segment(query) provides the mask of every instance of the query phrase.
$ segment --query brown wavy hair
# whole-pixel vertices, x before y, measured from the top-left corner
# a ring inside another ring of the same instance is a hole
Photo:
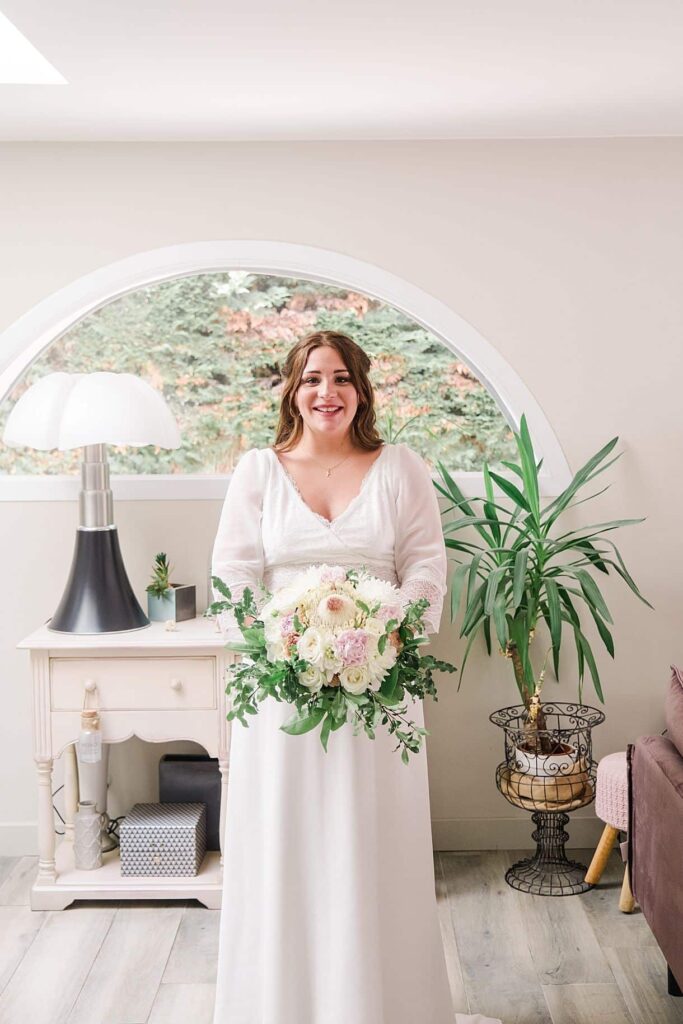
[[[365,450],[375,450],[385,443],[377,431],[373,388],[368,376],[371,360],[364,350],[348,336],[334,331],[316,331],[300,339],[288,352],[282,371],[283,384],[276,437],[273,447],[279,451],[288,451],[297,445],[303,433],[303,420],[295,402],[295,396],[301,382],[310,353],[317,348],[326,346],[334,348],[343,359],[358,395],[358,407],[350,428],[353,445]]]

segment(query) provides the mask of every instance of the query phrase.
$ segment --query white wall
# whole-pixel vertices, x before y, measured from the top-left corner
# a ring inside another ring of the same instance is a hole
[[[638,734],[663,729],[662,701],[671,661],[683,660],[681,548],[677,509],[682,507],[680,403],[682,367],[680,267],[683,263],[683,140],[611,140],[562,142],[326,144],[13,144],[0,147],[0,330],[52,291],[111,261],[162,245],[210,239],[268,239],[320,246],[374,263],[435,295],[475,326],[519,373],[544,410],[574,470],[609,438],[619,433],[624,456],[608,474],[614,483],[607,494],[583,508],[582,522],[645,515],[647,522],[614,536],[636,579],[657,610],[650,613],[619,581],[603,585],[615,622],[616,660],[599,654],[608,720],[594,735],[599,754],[622,748]],[[28,656],[14,645],[54,611],[68,571],[77,512],[70,503],[0,503],[3,585],[0,591],[0,654],[2,670],[0,853],[34,850],[35,790],[31,750]],[[434,844],[443,849],[526,845],[530,832],[528,816],[511,808],[495,790],[493,776],[502,741],[487,715],[517,698],[508,662],[479,651],[472,659],[460,694],[449,676],[437,705],[426,704]],[[116,513],[126,564],[135,590],[142,598],[154,552],[171,551],[179,574],[203,588],[221,502],[118,502]],[[114,757],[116,796],[149,792],[157,749],[136,751],[135,762]],[[459,663],[463,646],[445,618],[434,653]],[[597,833],[591,807],[574,815],[572,839],[586,843]],[[546,691],[569,700],[576,695],[573,663],[568,660],[561,688]]]

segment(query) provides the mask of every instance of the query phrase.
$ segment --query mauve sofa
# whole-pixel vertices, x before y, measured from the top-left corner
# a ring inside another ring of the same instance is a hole
[[[667,735],[640,737],[629,749],[630,820],[629,835],[629,866],[632,890],[667,962],[668,967],[669,994],[680,996],[683,983],[683,673],[672,665],[672,675],[665,703]]]

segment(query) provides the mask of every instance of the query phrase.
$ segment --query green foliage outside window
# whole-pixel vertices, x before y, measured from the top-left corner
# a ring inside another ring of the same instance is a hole
[[[335,329],[351,335],[371,356],[379,431],[386,441],[406,441],[434,466],[440,460],[452,471],[480,470],[485,460],[494,469],[515,453],[514,436],[492,397],[462,362],[428,331],[392,307],[349,290],[300,280],[235,271],[191,276],[144,287],[111,302],[70,329],[34,362],[0,406],[0,437],[11,406],[33,381],[53,371],[91,372],[97,369],[140,374],[163,394],[181,426],[182,446],[173,452],[153,447],[108,449],[112,473],[167,474],[228,473],[245,450],[273,443],[281,388],[280,369],[288,349],[300,337],[315,329]],[[8,448],[0,443],[0,474],[42,474],[77,473],[81,451],[47,452]]]

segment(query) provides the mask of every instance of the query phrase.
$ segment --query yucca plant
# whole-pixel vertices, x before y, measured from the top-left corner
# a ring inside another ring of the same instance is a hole
[[[539,494],[539,473],[543,460],[537,464],[525,416],[521,416],[520,433],[514,434],[520,461],[502,463],[519,479],[519,485],[484,466],[485,498],[467,499],[442,463],[437,464],[443,483],[434,484],[450,503],[443,516],[457,509],[458,517],[444,524],[445,545],[460,555],[452,583],[450,610],[451,622],[456,620],[463,593],[465,597],[460,637],[468,638],[460,672],[460,684],[474,639],[482,632],[490,655],[494,635],[501,654],[510,659],[521,698],[527,710],[527,721],[537,732],[545,728],[540,697],[548,657],[552,653],[554,673],[558,681],[561,644],[567,632],[573,642],[577,658],[579,698],[582,702],[584,676],[587,665],[599,701],[604,701],[598,667],[578,611],[586,608],[608,653],[613,657],[612,617],[592,572],[608,574],[612,568],[642,602],[652,607],[637,588],[615,544],[605,535],[618,528],[638,523],[643,519],[619,519],[558,533],[558,521],[564,512],[603,493],[608,487],[578,501],[573,501],[579,490],[620,458],[620,454],[605,462],[619,440],[615,436],[578,471],[564,492],[542,509]],[[549,644],[540,672],[535,668],[530,647],[540,621],[547,629]],[[513,503],[508,509],[494,500],[493,483]],[[455,535],[473,529],[480,539],[463,539]]]

